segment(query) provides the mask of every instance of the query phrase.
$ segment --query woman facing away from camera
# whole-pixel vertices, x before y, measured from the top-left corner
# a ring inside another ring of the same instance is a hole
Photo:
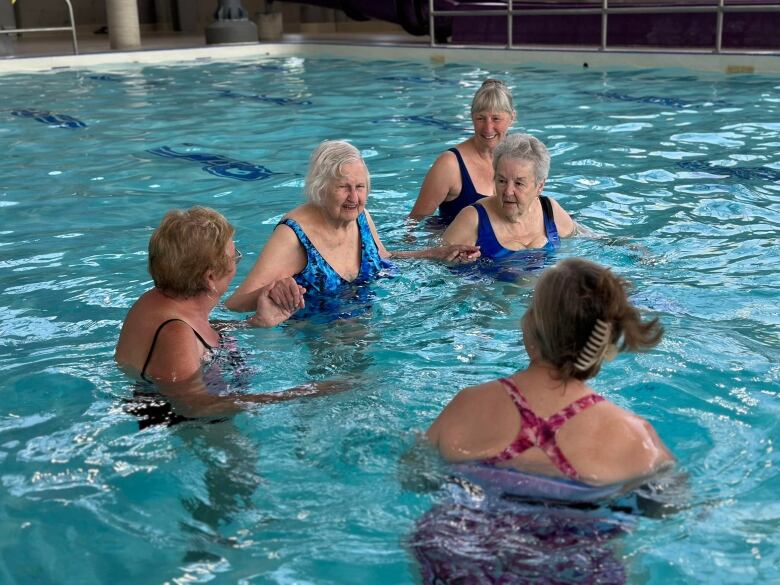
[[[608,269],[586,260],[570,257],[545,271],[536,285],[531,303],[522,320],[523,341],[530,360],[529,366],[513,375],[462,390],[445,408],[427,431],[427,437],[445,459],[454,462],[471,461],[556,478],[575,480],[591,485],[633,484],[674,463],[674,458],[648,421],[619,407],[594,391],[587,381],[597,375],[603,363],[622,351],[638,351],[652,348],[661,340],[662,328],[657,319],[644,320],[627,298],[627,283]]]

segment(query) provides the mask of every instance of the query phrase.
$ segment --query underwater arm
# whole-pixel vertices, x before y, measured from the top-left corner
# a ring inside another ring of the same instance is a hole
[[[415,442],[400,458],[398,464],[398,479],[403,489],[415,492],[428,492],[438,490],[449,476],[445,463],[439,455],[437,451],[421,433],[415,433]]]
[[[580,236],[593,238],[598,236],[598,234],[589,228],[576,221],[573,221],[574,225],[574,229],[570,236],[575,237]]]
[[[156,381],[155,385],[162,395],[166,397],[177,414],[190,418],[195,418],[231,415],[241,411],[249,409],[258,404],[268,404],[308,397],[317,397],[342,392],[352,387],[346,382],[329,380],[306,383],[283,391],[252,394],[244,394],[233,392],[221,394],[214,388],[207,388],[201,370],[189,379],[176,382]],[[224,389],[229,388],[225,382]]]

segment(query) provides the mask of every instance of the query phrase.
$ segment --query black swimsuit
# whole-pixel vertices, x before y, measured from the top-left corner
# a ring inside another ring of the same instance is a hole
[[[175,413],[171,405],[165,397],[147,387],[138,384],[133,392],[133,398],[124,400],[124,411],[138,418],[139,431],[152,426],[162,425],[171,426],[183,422],[198,420]],[[153,385],[153,381],[146,377],[146,370],[149,364],[161,330],[169,323],[175,321],[185,321],[173,318],[161,323],[155,333],[146,359],[139,377],[148,384]],[[198,340],[213,354],[214,350],[195,329],[190,326]],[[220,422],[226,420],[225,418],[217,418],[209,422]]]
[[[140,374],[141,379],[150,383],[154,383],[150,379],[146,377],[146,370],[148,366],[155,348],[158,337],[162,329],[168,324],[174,321],[180,321],[186,324],[190,327],[197,338],[210,353],[214,348],[204,340],[204,338],[190,325],[181,319],[174,318],[165,321],[158,327],[154,335],[152,343]]]
[[[462,156],[457,148],[451,148],[447,150],[455,154],[457,160],[460,172],[462,185],[460,193],[456,198],[450,201],[443,201],[439,206],[439,214],[444,222],[447,224],[451,223],[460,211],[464,208],[474,204],[478,201],[487,197],[476,190]]]

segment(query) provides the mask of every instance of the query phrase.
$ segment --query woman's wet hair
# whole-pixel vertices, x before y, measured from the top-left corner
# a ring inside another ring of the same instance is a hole
[[[188,298],[207,291],[206,274],[209,270],[213,270],[217,276],[223,276],[230,270],[233,259],[226,252],[227,245],[234,232],[232,225],[219,213],[212,209],[198,206],[185,210],[174,209],[168,212],[150,238],[149,247],[148,268],[156,287],[170,296]]]
[[[612,347],[617,351],[641,351],[655,346],[662,337],[663,329],[657,318],[643,321],[638,310],[628,300],[629,283],[606,268],[592,262],[578,258],[568,258],[543,272],[535,288],[531,304],[523,318],[523,334],[527,336],[526,343],[540,359],[554,367],[564,382],[572,378],[585,380],[598,374],[608,349]],[[595,361],[582,360],[593,349],[601,353]],[[601,334],[605,329],[604,346],[596,348],[602,338]]]
[[[515,114],[511,92],[504,82],[494,79],[486,79],[482,84],[475,94],[471,106],[471,116],[486,112],[494,113],[504,112],[514,116]]]
[[[493,154],[493,163],[494,173],[496,173],[500,160],[505,157],[514,160],[521,160],[530,162],[533,168],[536,184],[546,180],[549,173],[551,157],[548,150],[542,141],[531,135],[522,133],[509,134],[496,148]]]
[[[366,173],[366,191],[370,193],[370,176],[366,165],[358,149],[345,141],[326,141],[316,148],[310,158],[309,167],[304,186],[304,193],[308,202],[318,205],[323,204],[323,198],[331,182],[343,177],[343,166],[358,162],[364,166]]]

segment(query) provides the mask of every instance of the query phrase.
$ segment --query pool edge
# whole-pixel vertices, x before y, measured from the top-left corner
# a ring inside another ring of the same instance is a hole
[[[90,67],[100,65],[161,63],[255,57],[301,56],[343,57],[355,59],[432,61],[436,63],[457,62],[472,62],[515,65],[530,64],[568,65],[600,69],[644,69],[678,67],[697,72],[712,72],[728,74],[756,74],[773,75],[780,74],[780,58],[775,54],[731,52],[727,53],[630,50],[612,50],[605,52],[594,49],[570,48],[519,48],[513,49],[482,47],[431,47],[426,45],[364,44],[324,41],[309,41],[292,43],[255,43],[188,48],[156,49],[127,52],[113,52],[0,59],[0,74],[42,72],[54,69]]]

